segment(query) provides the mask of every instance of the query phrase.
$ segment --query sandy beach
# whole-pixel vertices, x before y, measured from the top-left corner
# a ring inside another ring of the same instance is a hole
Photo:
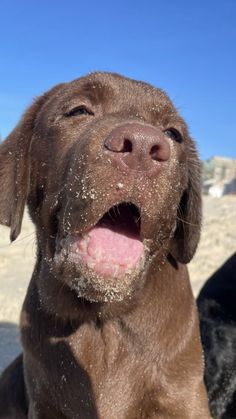
[[[5,227],[0,226],[0,372],[20,351],[18,324],[19,314],[29,280],[32,272],[35,259],[35,241],[34,228],[26,213],[24,220],[21,234],[14,244],[9,244],[9,229]],[[224,262],[236,249],[236,196],[227,196],[220,198],[221,199],[208,197],[204,197],[202,236],[197,252],[193,260],[189,265],[190,276],[194,294],[197,295],[199,290],[204,282],[215,270],[221,266]]]

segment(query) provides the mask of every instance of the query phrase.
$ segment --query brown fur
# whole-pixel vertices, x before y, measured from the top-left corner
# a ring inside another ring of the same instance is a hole
[[[192,258],[199,240],[201,219],[200,166],[196,151],[185,124],[164,92],[147,84],[130,80],[115,74],[96,73],[56,87],[35,101],[23,117],[20,123],[0,147],[0,222],[11,227],[11,240],[15,239],[20,232],[23,209],[26,202],[37,233],[37,261],[21,314],[21,332],[24,358],[6,370],[0,382],[0,418],[60,419],[65,418],[140,419],[154,418],[205,419],[209,417],[207,398],[203,382],[203,365],[197,313],[185,264]],[[108,209],[122,202],[131,202],[141,210],[141,234],[147,248],[145,264],[139,272],[121,280],[105,281],[85,271],[85,286],[81,281],[81,271],[69,260],[70,255],[60,253],[63,240],[75,231],[82,234],[95,224]],[[155,172],[120,169],[114,162],[113,155],[104,150],[104,141],[112,135],[114,128],[128,127],[136,132],[138,126],[142,133],[152,130],[165,147],[170,147],[170,157],[164,162],[154,162]],[[11,391],[14,374],[19,377],[17,382],[23,382],[22,361],[24,373],[25,391],[13,396]],[[86,105],[90,114],[69,116],[71,110],[81,104]],[[181,138],[177,141],[165,137],[164,131],[171,128],[179,132]]]

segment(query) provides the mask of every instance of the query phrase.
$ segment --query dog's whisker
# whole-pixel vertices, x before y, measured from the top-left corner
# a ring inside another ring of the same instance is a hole
[[[194,227],[198,228],[199,226],[200,225],[189,222],[188,221],[181,218],[177,216],[178,217],[176,217],[178,221],[182,222],[183,224],[190,225]]]

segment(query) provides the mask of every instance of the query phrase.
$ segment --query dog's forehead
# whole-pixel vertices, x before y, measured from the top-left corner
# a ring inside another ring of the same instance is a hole
[[[156,104],[156,105],[160,104],[163,106],[173,107],[172,103],[164,91],[149,84],[144,82],[131,79],[114,73],[96,72],[69,82],[63,87],[58,98],[63,98],[66,100],[74,99],[76,96],[89,99],[92,103],[107,102],[117,102],[128,103],[137,105],[142,102],[142,104],[146,103],[152,105]]]
[[[97,72],[57,86],[47,93],[47,99],[37,115],[37,124],[42,122],[48,126],[52,122],[59,118],[75,107],[82,105],[88,105],[88,108],[99,105],[99,110],[103,115],[110,114],[122,115],[125,117],[139,117],[151,124],[159,123],[163,126],[174,125],[181,131],[186,129],[185,123],[166,93],[161,89],[144,82],[133,80],[115,73],[99,73]]]

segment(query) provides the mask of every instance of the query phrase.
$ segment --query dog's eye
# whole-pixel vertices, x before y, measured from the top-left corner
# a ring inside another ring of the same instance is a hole
[[[79,105],[81,106],[78,106],[65,113],[65,116],[68,117],[88,115],[94,115],[94,113],[85,106],[83,105]]]
[[[172,140],[177,142],[181,142],[182,141],[182,137],[180,133],[176,129],[172,128],[171,128],[164,130],[164,134]]]

